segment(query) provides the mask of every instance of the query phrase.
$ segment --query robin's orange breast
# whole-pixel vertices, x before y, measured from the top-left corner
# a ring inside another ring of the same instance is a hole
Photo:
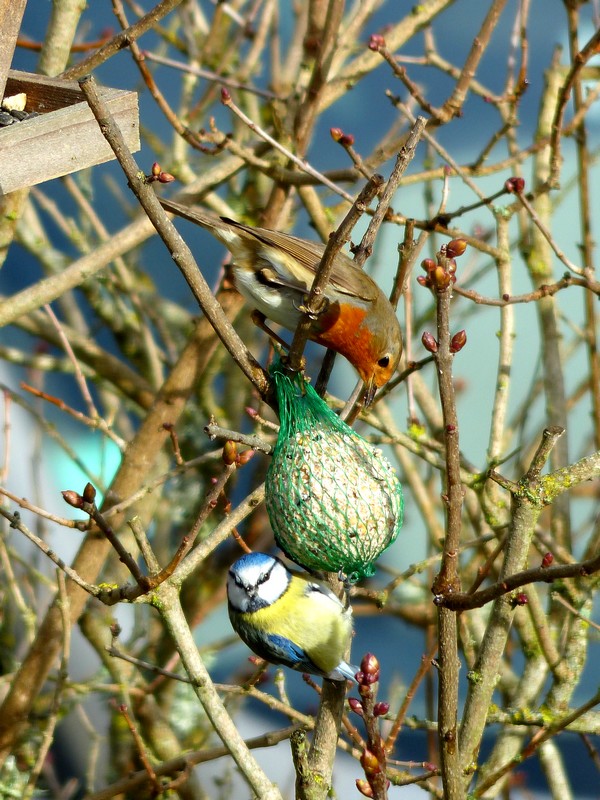
[[[324,346],[339,352],[351,362],[364,379],[368,379],[371,375],[373,370],[373,338],[368,326],[364,322],[368,312],[364,309],[350,304],[335,303],[318,320],[315,326],[317,330],[311,337],[315,341]]]

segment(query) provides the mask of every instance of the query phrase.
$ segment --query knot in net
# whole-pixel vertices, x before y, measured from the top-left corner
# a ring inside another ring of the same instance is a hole
[[[289,558],[305,568],[345,573],[352,582],[374,575],[374,562],[396,538],[403,522],[403,502],[402,487],[391,464],[375,449],[335,414],[300,375],[291,378],[278,363],[271,370],[279,402],[280,431],[266,478],[266,506],[277,544]]]

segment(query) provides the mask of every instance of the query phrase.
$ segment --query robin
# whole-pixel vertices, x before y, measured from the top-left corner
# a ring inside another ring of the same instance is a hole
[[[225,217],[217,218],[172,201],[160,198],[160,202],[165,209],[206,228],[227,247],[233,256],[232,271],[236,288],[251,305],[267,318],[288,329],[294,330],[300,318],[301,310],[324,252],[325,245],[273,230],[248,226]],[[311,325],[310,339],[343,355],[354,367],[366,385],[366,404],[372,401],[376,390],[387,382],[396,369],[402,350],[401,330],[393,307],[376,283],[345,254],[338,252],[325,293],[326,305]]]

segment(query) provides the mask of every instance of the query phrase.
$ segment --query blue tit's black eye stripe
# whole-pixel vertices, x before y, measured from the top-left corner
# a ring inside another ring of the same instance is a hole
[[[266,572],[261,574],[257,580],[256,586],[259,586],[266,582],[270,577],[271,573],[277,562],[273,562],[273,563]]]

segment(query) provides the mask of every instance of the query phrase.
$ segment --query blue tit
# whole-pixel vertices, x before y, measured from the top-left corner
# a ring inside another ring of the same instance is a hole
[[[242,556],[230,568],[227,581],[228,611],[233,628],[254,653],[272,663],[285,665],[295,670],[322,676],[334,681],[353,680],[358,669],[342,659],[352,636],[352,614],[326,586],[313,580],[309,575],[289,571],[280,559],[262,553],[254,552]]]

